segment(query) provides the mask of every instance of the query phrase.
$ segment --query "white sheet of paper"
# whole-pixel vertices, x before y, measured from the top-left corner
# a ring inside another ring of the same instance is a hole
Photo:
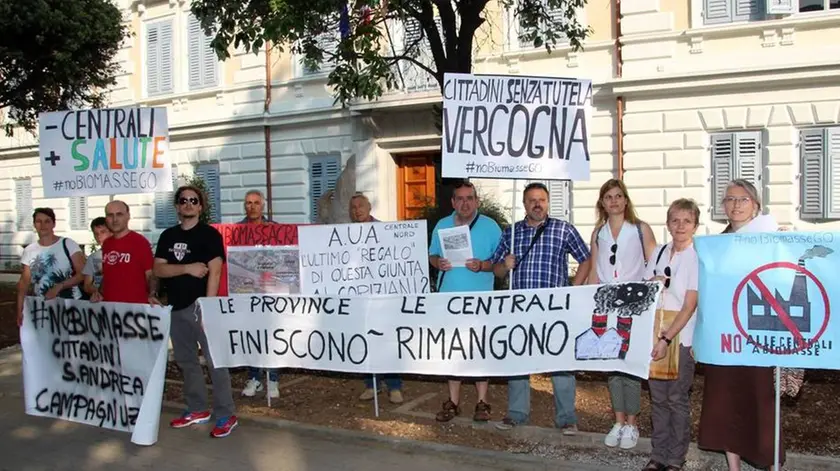
[[[449,261],[453,267],[464,267],[467,260],[473,258],[471,243],[470,231],[468,225],[463,225],[450,228],[438,230],[443,257]]]
[[[774,217],[769,214],[756,216],[751,222],[736,232],[743,233],[778,232],[778,224]]]

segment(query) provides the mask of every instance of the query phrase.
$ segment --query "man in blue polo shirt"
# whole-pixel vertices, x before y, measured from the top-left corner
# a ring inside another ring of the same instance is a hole
[[[439,270],[437,292],[463,292],[492,291],[494,286],[493,266],[490,259],[496,250],[500,240],[501,230],[497,223],[489,217],[478,214],[479,199],[474,185],[466,180],[457,184],[453,192],[452,203],[455,210],[452,214],[439,220],[432,233],[429,252],[431,265]],[[454,267],[442,254],[439,231],[463,225],[469,226],[473,258],[467,260],[464,267]],[[450,398],[443,403],[442,410],[437,413],[436,420],[446,422],[460,414],[459,398],[461,381],[454,379],[448,382]],[[475,407],[474,421],[487,422],[491,415],[491,407],[486,401],[489,382],[487,379],[476,379],[476,387],[479,401]]]

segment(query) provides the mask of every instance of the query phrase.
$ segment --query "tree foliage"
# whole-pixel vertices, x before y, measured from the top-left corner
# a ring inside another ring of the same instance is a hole
[[[478,213],[493,219],[500,227],[503,230],[510,226],[510,222],[508,218],[511,209],[504,206],[495,199],[489,193],[479,198]],[[427,240],[431,241],[432,233],[439,220],[448,215],[441,212],[441,208],[431,199],[427,198],[420,210],[413,219],[422,219],[426,220],[427,226]],[[509,280],[506,275],[504,279],[494,278],[494,289],[499,290],[503,290],[509,288]],[[436,288],[439,274],[438,270],[429,263],[431,286]]]
[[[62,110],[82,106],[101,107],[105,102],[109,86],[114,84],[118,66],[113,59],[127,33],[127,26],[123,25],[120,10],[110,0],[0,0],[0,93],[0,109],[8,108],[5,128],[9,135],[16,124],[30,131],[36,129],[38,112]]]
[[[333,87],[337,101],[345,105],[356,99],[374,100],[398,85],[395,66],[402,61],[410,62],[433,77],[442,88],[444,74],[448,72],[468,73],[472,69],[475,33],[487,21],[485,10],[490,0],[354,0],[349,4],[344,0],[193,0],[192,11],[200,20],[204,29],[215,36],[212,44],[221,58],[229,58],[231,46],[257,52],[268,42],[282,50],[288,49],[301,56],[307,68],[331,68],[328,84]],[[585,5],[586,0],[497,0],[523,27],[522,39],[549,50],[562,40],[566,40],[577,50],[590,31],[576,20],[576,12]],[[419,28],[421,33],[411,43],[395,48],[395,31],[406,25]],[[336,47],[325,47],[325,38],[335,38]],[[432,61],[421,61],[419,57],[430,52]]]

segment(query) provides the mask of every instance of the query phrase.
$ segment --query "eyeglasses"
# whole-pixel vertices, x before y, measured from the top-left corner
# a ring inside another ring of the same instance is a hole
[[[195,206],[199,204],[199,199],[194,197],[186,198],[187,197],[183,197],[179,199],[179,203],[180,205],[184,205],[188,203]]]
[[[751,197],[724,197],[723,203],[729,205],[738,205],[742,206],[747,204],[751,201]]]
[[[670,266],[667,266],[664,270],[665,279],[664,282],[664,286],[667,290],[669,288],[671,280],[670,278],[671,276],[671,271]]]
[[[612,265],[615,265],[616,261],[617,244],[613,244],[610,249],[612,253],[612,254],[609,259],[609,263]]]

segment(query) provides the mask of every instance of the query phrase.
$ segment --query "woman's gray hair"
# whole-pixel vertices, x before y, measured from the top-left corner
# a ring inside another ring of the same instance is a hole
[[[745,179],[734,179],[728,183],[724,196],[729,189],[733,187],[738,187],[744,190],[748,195],[752,201],[754,201],[757,207],[757,213],[760,214],[762,205],[760,196],[758,191],[754,184]],[[724,229],[723,233],[729,233],[734,232],[730,223]],[[724,204],[722,200],[720,204]],[[753,217],[757,216],[756,213]]]
[[[756,204],[759,212],[761,211],[761,198],[757,189],[754,184],[749,181],[745,179],[734,179],[727,185],[725,193],[732,187],[738,187],[744,190],[749,196]]]

